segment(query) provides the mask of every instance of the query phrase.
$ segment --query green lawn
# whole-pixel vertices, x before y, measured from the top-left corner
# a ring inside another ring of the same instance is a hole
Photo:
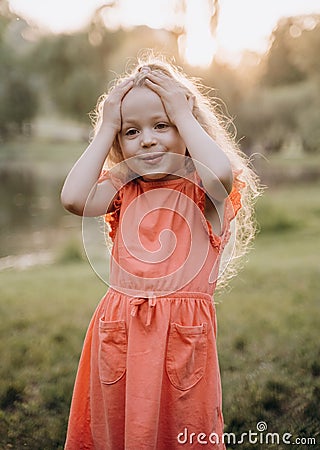
[[[260,201],[257,209],[261,232],[256,241],[255,248],[249,255],[245,268],[231,284],[232,290],[219,295],[218,315],[219,325],[219,349],[224,399],[224,413],[227,431],[236,433],[257,431],[256,424],[263,419],[268,425],[268,431],[281,434],[289,432],[294,437],[316,437],[320,446],[320,352],[319,339],[320,295],[319,232],[320,204],[318,199],[319,185],[295,185],[275,190],[269,189]],[[286,449],[288,445],[263,446],[259,444],[248,447],[259,449],[265,448]],[[305,445],[295,445],[294,448],[313,448]]]
[[[316,437],[320,447],[320,362],[319,329],[320,308],[319,221],[320,215],[319,184],[268,189],[258,205],[258,214],[261,230],[245,267],[231,283],[230,290],[219,293],[216,298],[219,329],[218,344],[222,377],[224,412],[226,431],[237,433],[256,431],[256,423],[262,420],[268,423],[268,431],[281,434],[287,432],[296,437]],[[87,262],[60,262],[53,265],[33,268],[21,272],[10,270],[0,272],[0,311],[1,315],[0,344],[1,357],[0,374],[0,448],[40,450],[63,449],[70,400],[79,356],[85,332],[91,316],[106,287],[96,276]],[[229,448],[258,449],[289,449],[287,444],[272,445],[250,444]],[[293,445],[295,449],[317,448],[317,446]]]
[[[317,436],[320,444],[320,414],[319,410],[320,392],[320,358],[319,335],[320,301],[319,287],[320,269],[315,250],[315,242],[298,241],[296,232],[280,241],[278,237],[274,243],[271,237],[259,239],[246,268],[232,284],[233,290],[218,297],[223,301],[218,305],[219,329],[219,349],[224,398],[224,412],[227,431],[239,434],[251,430],[256,431],[256,424],[262,420],[268,423],[268,431],[282,433],[290,432],[294,436]],[[269,445],[265,448],[285,449],[289,447],[277,445],[273,447]],[[249,447],[260,449],[265,447],[257,445]]]
[[[22,272],[6,271],[0,273],[1,295],[1,336],[0,340],[1,356],[0,383],[0,448],[6,448],[40,450],[62,448],[69,406],[74,378],[83,339],[88,322],[97,302],[105,289],[86,263],[78,263],[34,268]]]

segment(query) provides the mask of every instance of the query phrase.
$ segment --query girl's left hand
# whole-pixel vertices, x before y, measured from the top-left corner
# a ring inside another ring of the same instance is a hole
[[[162,101],[168,117],[173,124],[177,125],[180,119],[191,113],[194,106],[194,97],[190,95],[189,98],[186,94],[184,89],[179,86],[177,82],[168,76],[160,72],[153,71],[148,73],[146,80],[146,85],[153,91],[158,94]]]

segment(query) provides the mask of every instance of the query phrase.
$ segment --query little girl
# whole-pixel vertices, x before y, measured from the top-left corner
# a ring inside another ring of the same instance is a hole
[[[110,288],[98,306],[87,331],[74,389],[65,448],[69,450],[91,449],[98,450],[163,450],[204,446],[224,450],[221,387],[216,345],[216,320],[213,296],[217,283],[230,278],[235,272],[235,263],[245,252],[254,235],[253,202],[258,193],[257,178],[216,114],[214,106],[195,81],[188,79],[181,71],[161,58],[150,59],[139,62],[131,74],[118,81],[110,93],[100,99],[94,139],[68,175],[61,194],[63,206],[74,214],[86,216],[103,216],[108,224],[113,245],[110,266]],[[221,266],[227,243],[229,248],[227,261]]]

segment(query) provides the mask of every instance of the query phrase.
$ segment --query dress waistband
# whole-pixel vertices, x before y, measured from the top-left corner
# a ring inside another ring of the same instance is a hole
[[[127,297],[131,306],[132,306],[130,315],[133,317],[137,316],[139,308],[143,304],[147,302],[148,304],[148,308],[146,322],[146,326],[150,326],[154,309],[156,305],[158,300],[169,300],[177,298],[186,298],[187,300],[192,299],[204,300],[207,302],[213,303],[213,299],[211,295],[206,293],[201,292],[197,292],[181,291],[168,294],[161,293],[157,292],[152,292],[147,293],[145,292],[134,295],[130,295],[127,293],[123,293],[118,291],[113,288],[111,288],[108,290],[117,295]]]
[[[148,303],[148,309],[146,322],[146,326],[150,326],[151,322],[152,314],[152,310],[156,305],[157,299],[158,298],[153,295],[148,296],[150,297],[143,297],[139,298],[135,297],[136,298],[131,298],[130,303],[132,306],[131,312],[131,316],[134,317],[137,315],[138,310],[140,306],[141,305],[147,301]]]
[[[200,299],[208,301],[213,303],[213,295],[208,293],[203,292],[187,291],[180,291],[169,293],[162,292],[156,291],[149,292],[145,291],[145,292],[141,291],[126,289],[125,288],[126,292],[121,291],[111,286],[108,291],[118,295],[124,296],[130,299],[144,299],[148,300],[149,298],[154,297],[157,299],[165,299],[184,298],[188,299],[189,298]]]

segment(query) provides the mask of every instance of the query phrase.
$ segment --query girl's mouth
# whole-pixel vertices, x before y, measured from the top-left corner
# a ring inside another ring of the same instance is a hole
[[[145,155],[144,155],[140,158],[145,162],[152,164],[156,164],[161,161],[165,153],[166,152],[157,152]]]

